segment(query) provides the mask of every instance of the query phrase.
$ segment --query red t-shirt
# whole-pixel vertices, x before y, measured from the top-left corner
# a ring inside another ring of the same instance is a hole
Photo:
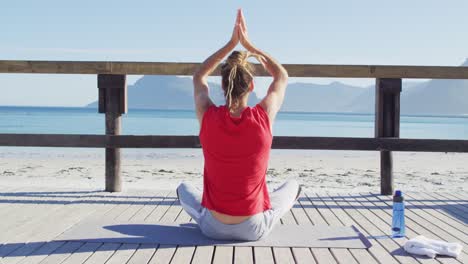
[[[271,208],[266,181],[266,174],[272,141],[272,137],[268,115],[258,103],[255,107],[248,107],[244,109],[240,117],[231,117],[227,106],[210,106],[204,114],[199,136],[203,151],[205,161],[204,168],[204,185],[202,201],[202,205],[207,208],[222,213],[235,216],[247,216],[262,212]]]

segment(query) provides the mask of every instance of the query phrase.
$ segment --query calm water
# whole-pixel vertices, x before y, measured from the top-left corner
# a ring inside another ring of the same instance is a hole
[[[0,107],[0,133],[49,133],[72,134],[101,134],[105,133],[104,114],[98,114],[96,109],[55,107]],[[279,113],[274,128],[274,135],[293,136],[369,137],[374,137],[374,115],[368,114],[326,113]],[[128,114],[123,115],[122,126],[122,134],[145,135],[153,134],[158,135],[198,135],[198,124],[193,111],[175,110],[139,110],[131,109]],[[468,116],[449,117],[419,116],[401,116],[401,138],[459,139],[468,139]]]

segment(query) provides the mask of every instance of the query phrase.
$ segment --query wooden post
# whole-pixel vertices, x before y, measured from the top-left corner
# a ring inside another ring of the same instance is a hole
[[[120,75],[100,74],[98,77],[99,99],[99,113],[105,113],[106,135],[120,135],[121,131],[121,114],[127,112],[126,79],[126,75]],[[122,190],[121,169],[121,155],[120,148],[106,148],[105,169],[106,173],[105,178],[105,190],[111,192],[119,192]]]
[[[400,117],[400,96],[402,85],[402,79],[392,79],[382,78],[376,80],[375,129],[375,137],[399,137]],[[385,195],[389,195],[393,194],[394,188],[393,184],[392,157],[392,151],[380,151],[381,183],[381,194]]]

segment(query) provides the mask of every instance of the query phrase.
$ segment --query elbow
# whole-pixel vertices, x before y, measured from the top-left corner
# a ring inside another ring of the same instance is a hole
[[[207,76],[200,71],[200,67],[199,69],[197,69],[193,75],[193,80],[194,84],[201,83],[205,83],[207,78]]]
[[[281,68],[277,75],[275,79],[279,81],[286,82],[287,82],[287,81],[289,77],[288,72],[285,70],[287,69]]]
[[[282,68],[282,73],[283,77],[287,82],[287,80],[289,77],[287,70],[284,68]]]
[[[207,78],[197,72],[193,75],[193,83],[196,84],[203,83],[206,79]]]

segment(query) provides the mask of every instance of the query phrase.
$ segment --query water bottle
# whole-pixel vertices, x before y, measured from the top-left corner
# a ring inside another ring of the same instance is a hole
[[[392,237],[404,237],[405,235],[405,229],[404,208],[404,199],[401,191],[399,190],[398,189],[393,197],[393,209],[392,230]]]

